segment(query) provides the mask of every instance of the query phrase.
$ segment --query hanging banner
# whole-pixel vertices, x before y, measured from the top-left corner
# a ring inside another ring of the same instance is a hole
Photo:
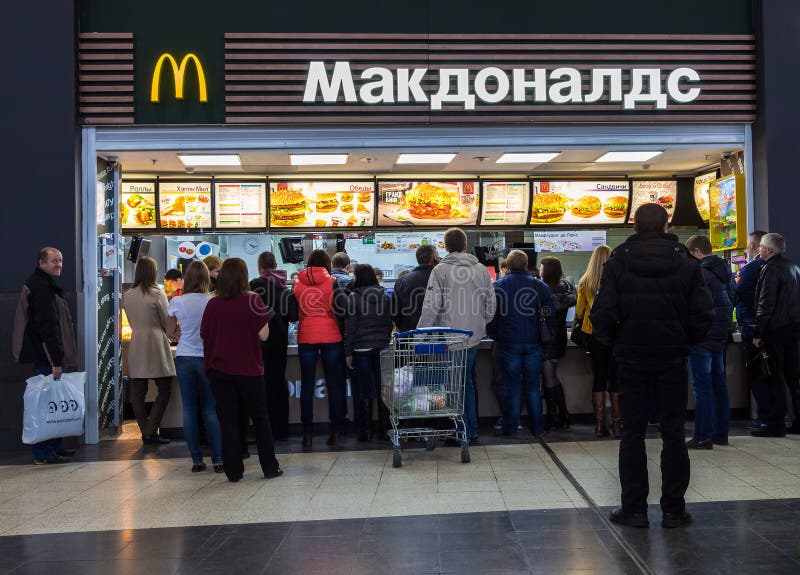
[[[606,230],[599,230],[595,231],[534,231],[534,244],[536,252],[548,253],[567,252],[591,252],[598,246],[606,244]]]

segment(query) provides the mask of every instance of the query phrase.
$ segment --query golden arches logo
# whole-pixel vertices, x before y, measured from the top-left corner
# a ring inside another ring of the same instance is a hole
[[[199,101],[203,103],[208,103],[206,80],[203,68],[198,58],[195,54],[191,53],[186,54],[179,65],[174,57],[168,53],[164,53],[159,58],[154,69],[151,88],[151,102],[155,103],[159,103],[160,99],[160,78],[163,65],[165,61],[169,62],[171,66],[175,83],[175,98],[178,100],[183,100],[184,94],[184,78],[187,65],[190,61],[194,63],[197,72],[199,91]]]

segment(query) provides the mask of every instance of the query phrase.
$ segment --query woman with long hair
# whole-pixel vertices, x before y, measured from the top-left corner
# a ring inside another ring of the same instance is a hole
[[[273,440],[266,408],[266,397],[263,379],[264,371],[260,341],[266,341],[269,335],[269,312],[258,295],[249,291],[248,270],[245,262],[239,258],[228,258],[222,265],[217,284],[216,296],[207,303],[201,324],[200,333],[204,344],[206,373],[211,383],[221,427],[224,470],[229,481],[238,482],[244,474],[239,426],[239,409],[245,405],[254,426],[260,465],[265,478],[277,477],[283,473],[275,456]]]
[[[619,404],[617,384],[617,366],[613,356],[611,347],[599,342],[592,334],[592,326],[590,318],[590,311],[596,296],[601,288],[600,282],[604,265],[611,255],[611,248],[603,244],[594,249],[586,271],[579,281],[575,319],[580,322],[580,328],[585,335],[593,373],[593,406],[596,422],[596,437],[607,437],[609,433],[605,421],[605,393],[608,392],[611,400],[611,415],[614,437],[619,437],[621,433],[621,414]]]
[[[344,433],[347,408],[345,366],[342,331],[339,320],[342,315],[346,294],[335,285],[336,281],[331,275],[331,258],[324,250],[316,249],[309,255],[306,268],[299,273],[294,286],[294,293],[297,303],[299,320],[298,337],[298,351],[301,373],[301,418],[303,434],[303,448],[308,449],[312,448],[313,426],[313,405],[318,357],[321,355],[326,384],[329,408],[330,431],[327,444],[332,447],[338,446],[338,434]]]
[[[550,289],[553,302],[554,324],[555,328],[553,341],[544,348],[542,365],[543,387],[542,391],[547,408],[547,415],[545,421],[545,429],[556,428],[569,428],[569,414],[566,406],[565,393],[557,374],[558,361],[566,355],[567,341],[567,332],[566,319],[569,308],[575,305],[577,300],[577,295],[575,286],[563,277],[563,270],[560,260],[554,256],[543,257],[540,263],[540,276],[542,280]]]
[[[170,300],[168,311],[168,332],[172,337],[178,332],[178,342],[175,363],[181,394],[183,409],[183,430],[193,463],[192,472],[199,472],[206,469],[200,446],[198,419],[198,400],[200,404],[215,473],[223,473],[223,467],[221,432],[214,397],[204,369],[204,348],[200,333],[200,326],[205,309],[212,296],[209,292],[210,286],[210,275],[205,263],[201,261],[193,261],[188,267],[184,275],[183,294]]]
[[[132,332],[128,350],[128,373],[130,380],[130,399],[144,444],[156,444],[169,443],[169,439],[161,437],[158,432],[162,418],[166,410],[171,394],[172,378],[176,372],[166,331],[168,303],[166,295],[156,284],[157,266],[155,259],[147,257],[138,258],[136,266],[133,285],[123,296],[123,306]],[[156,399],[148,415],[145,402],[149,379],[154,379],[158,391]]]
[[[380,399],[381,366],[380,361],[380,352],[389,345],[392,329],[392,322],[390,301],[380,284],[373,267],[367,264],[359,264],[354,271],[354,282],[347,306],[346,333],[344,344],[347,364],[353,371],[354,386],[357,387],[361,405],[361,428],[358,433],[358,441],[369,441],[372,437],[371,429],[374,399],[378,401],[379,419],[382,430],[389,417]]]

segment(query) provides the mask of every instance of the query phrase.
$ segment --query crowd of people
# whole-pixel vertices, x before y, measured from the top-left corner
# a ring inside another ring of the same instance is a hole
[[[478,346],[488,333],[494,341],[494,390],[503,414],[496,428],[503,436],[518,436],[523,403],[532,435],[570,426],[566,389],[557,373],[568,346],[567,310],[576,306],[571,339],[586,349],[591,364],[595,435],[620,437],[621,508],[612,513],[611,520],[633,526],[647,526],[648,479],[644,438],[648,423],[658,423],[662,439],[662,523],[671,527],[689,522],[683,501],[689,478],[688,449],[709,449],[728,443],[730,409],[726,376],[726,353],[735,317],[740,326],[748,379],[759,415],[751,424],[753,436],[774,437],[800,432],[797,397],[800,368],[800,271],[786,256],[785,240],[777,233],[752,232],[747,243],[750,259],[736,284],[728,262],[714,254],[708,235],[694,235],[683,244],[668,229],[666,210],[651,203],[637,209],[635,233],[616,249],[597,246],[577,286],[566,279],[558,257],[544,257],[536,270],[523,250],[511,250],[502,262],[500,278],[493,282],[486,267],[468,252],[467,235],[455,227],[444,234],[447,255],[440,258],[435,246],[421,245],[416,251],[417,266],[397,280],[390,296],[382,286],[378,271],[367,263],[352,267],[348,254],[314,250],[290,287],[272,252],[259,254],[258,277],[250,281],[243,259],[193,261],[179,278],[168,272],[170,299],[157,284],[156,261],[144,256],[137,261],[133,285],[122,297],[132,333],[128,354],[131,402],[144,444],[168,443],[157,431],[170,397],[172,376],[178,377],[183,403],[184,433],[195,473],[206,469],[200,445],[199,418],[203,420],[214,470],[238,482],[245,471],[241,459],[248,457],[247,432],[252,421],[262,472],[267,478],[281,475],[273,442],[289,437],[289,401],[286,377],[289,324],[296,322],[301,379],[300,399],[303,448],[313,448],[316,370],[321,360],[326,382],[329,424],[327,445],[335,447],[348,427],[347,378],[351,380],[353,426],[359,441],[368,441],[387,428],[387,412],[381,401],[380,352],[390,344],[392,333],[439,325],[468,330],[464,414],[466,437],[475,442],[479,435],[474,367]],[[27,283],[30,307],[21,360],[33,362],[39,372],[57,378],[68,365],[69,342],[62,334],[60,292],[55,283],[63,263],[57,249],[42,248],[36,270]],[[36,463],[57,462],[70,454],[56,442],[33,446]],[[692,438],[684,438],[690,372],[696,407]],[[159,392],[149,412],[144,401],[150,379]],[[787,430],[787,387],[793,411]],[[606,393],[610,404],[610,432],[606,420]],[[169,340],[178,341],[174,360]]]

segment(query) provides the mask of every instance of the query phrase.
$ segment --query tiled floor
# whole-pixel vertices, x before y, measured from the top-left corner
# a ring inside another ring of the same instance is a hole
[[[406,449],[402,468],[393,469],[389,449],[279,454],[285,476],[267,481],[261,477],[255,456],[246,461],[245,480],[233,485],[211,471],[192,474],[181,443],[145,451],[124,440],[103,448],[87,460],[59,466],[0,465],[0,573],[229,573],[239,569],[251,573],[676,573],[800,573],[800,436],[781,439],[731,438],[731,446],[692,454],[692,480],[687,498],[697,521],[688,529],[666,531],[658,527],[659,510],[652,506],[650,530],[617,529],[604,520],[609,508],[618,503],[617,441],[594,441],[576,431],[576,441],[547,442],[565,473],[542,445],[526,441],[504,444],[489,440],[471,447],[472,463],[460,464],[459,448],[439,447],[434,451]],[[659,496],[658,440],[648,441],[652,504]],[[589,496],[587,501],[574,486],[574,479]]]

